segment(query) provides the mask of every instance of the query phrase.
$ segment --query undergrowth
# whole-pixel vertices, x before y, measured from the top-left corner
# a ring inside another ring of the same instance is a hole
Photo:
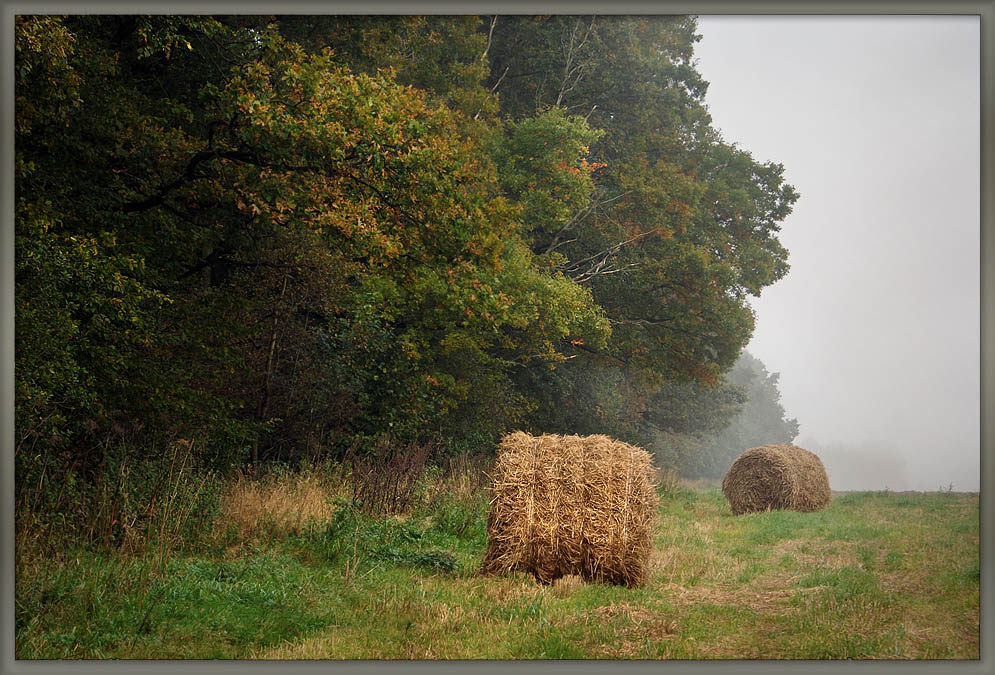
[[[18,658],[255,659],[558,659],[977,658],[979,646],[978,495],[861,493],[837,496],[824,511],[809,514],[778,512],[733,516],[719,488],[658,479],[661,498],[648,584],[638,589],[591,584],[574,577],[546,587],[520,573],[498,578],[478,574],[487,541],[487,465],[464,459],[440,465],[427,463],[399,500],[355,500],[353,467],[329,465],[220,478],[174,467],[155,494],[172,496],[143,526],[144,535],[97,527],[73,546],[71,537],[19,532],[17,553],[16,646]],[[140,492],[128,485],[127,513],[134,513]]]

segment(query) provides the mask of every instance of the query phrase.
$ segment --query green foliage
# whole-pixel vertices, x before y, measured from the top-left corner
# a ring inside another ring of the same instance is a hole
[[[540,430],[590,429],[649,444],[660,435],[682,434],[686,452],[673,455],[673,464],[691,472],[714,471],[702,455],[701,435],[720,429],[738,404],[731,388],[716,393],[714,403],[693,402],[721,383],[723,373],[733,365],[753,331],[753,315],[745,299],[787,273],[786,254],[775,235],[798,195],[784,183],[782,166],[758,163],[746,152],[724,142],[711,125],[703,100],[706,85],[691,65],[696,26],[690,17],[542,17],[498,17],[492,36],[490,83],[499,90],[502,111],[513,119],[511,140],[498,155],[506,190],[523,206],[523,219],[531,225],[534,250],[549,255],[552,267],[574,282],[588,287],[612,329],[607,347],[575,342],[564,348],[574,361],[563,376],[528,371],[515,376],[537,405],[529,424]],[[540,139],[557,134],[585,149],[584,168],[598,167],[590,182],[561,185],[527,163],[543,157]],[[685,410],[682,430],[673,417],[653,420],[668,405],[712,408],[715,413],[696,418]],[[579,130],[592,128],[598,135],[580,140]],[[576,129],[571,137],[566,120],[573,120]],[[551,195],[577,195],[557,201]]]
[[[51,439],[81,431],[88,419],[104,418],[112,405],[124,403],[119,382],[129,374],[127,366],[134,353],[149,343],[152,333],[149,310],[169,300],[165,295],[142,284],[143,260],[118,252],[115,236],[107,231],[91,237],[59,233],[59,219],[50,211],[51,204],[22,204],[18,207],[15,307],[17,339],[15,356],[17,364],[18,442],[23,444],[30,437]]]
[[[500,80],[502,108],[516,119],[525,119],[551,105],[584,115],[591,126],[604,132],[590,154],[606,166],[599,176],[600,192],[571,228],[572,244],[559,249],[569,260],[565,267],[574,279],[590,282],[596,298],[614,324],[613,344],[633,367],[652,369],[674,379],[693,378],[710,383],[735,360],[752,331],[752,318],[743,298],[786,274],[785,252],[776,241],[777,223],[788,214],[797,194],[781,180],[781,166],[756,164],[747,153],[724,143],[710,124],[703,100],[706,85],[691,65],[695,23],[691,17],[501,17],[495,29],[491,80]]]
[[[745,298],[785,275],[787,254],[776,237],[796,198],[779,165],[759,163],[713,130],[704,102],[706,84],[692,66],[695,22],[689,17],[243,16],[25,15],[15,21],[16,353],[16,459],[19,509],[49,508],[81,525],[91,514],[61,508],[110,465],[129,467],[169,452],[176,439],[196,438],[192,462],[220,473],[265,461],[301,461],[375,451],[381,436],[451,451],[492,452],[497,439],[512,428],[610,435],[677,448],[667,463],[705,474],[722,454],[691,442],[720,427],[738,405],[738,390],[721,384],[752,333],[753,317]],[[478,531],[480,524],[451,504],[441,526],[448,537]]]
[[[402,438],[496,435],[515,422],[527,405],[512,389],[506,373],[515,360],[556,360],[564,338],[603,342],[608,330],[588,292],[541,267],[522,239],[514,238],[516,209],[497,193],[496,169],[471,135],[463,115],[439,104],[446,74],[466,68],[460,87],[470,90],[484,78],[473,21],[453,18],[427,41],[451,51],[443,36],[461,34],[467,42],[463,54],[433,76],[437,63],[428,53],[400,75],[372,68],[356,74],[321,50],[310,52],[282,37],[277,25],[172,17],[76,17],[70,20],[27,19],[18,22],[20,120],[18,277],[19,397],[24,438],[79,437],[81,431],[61,428],[61,419],[87,418],[113,407],[153,429],[200,429],[212,439],[211,461],[222,468],[244,462],[271,430],[270,452],[301,454],[302,448],[275,444],[277,438],[311,439],[312,452],[336,437],[339,443],[388,430]],[[87,83],[85,106],[57,136],[34,122],[77,100],[75,81]],[[58,160],[73,155],[76,161],[67,179],[57,184]],[[218,70],[208,54],[220,50],[235,68]],[[432,96],[394,82],[395,76],[428,88]],[[414,20],[409,35],[419,36],[424,20]],[[48,419],[49,430],[27,423]],[[72,308],[87,312],[82,325]]]
[[[687,384],[668,381],[655,393],[643,418],[654,427],[674,433],[688,434],[699,433],[716,433],[724,430],[749,399],[742,389],[731,382],[731,376],[724,387],[716,388],[709,388],[696,384]]]
[[[280,16],[279,32],[290,40],[302,45],[309,51],[316,52],[326,47],[331,49],[336,61],[347,64],[356,72],[372,75],[379,70],[391,70],[398,82],[427,92],[433,97],[462,112],[464,121],[468,123],[483,113],[489,116],[495,112],[493,97],[489,96],[482,82],[488,75],[487,62],[483,55],[487,45],[486,35],[481,32],[483,25],[480,16]]]
[[[516,123],[509,122],[509,137],[495,148],[502,187],[522,208],[524,223],[531,235],[533,251],[549,253],[559,245],[573,218],[586,207],[594,191],[592,172],[596,167],[588,163],[589,146],[604,135],[603,131],[591,129],[582,118],[567,115],[563,108],[554,108]]]
[[[15,18],[16,90],[15,94],[16,130],[19,135],[28,135],[35,126],[68,126],[70,117],[81,102],[79,96],[82,79],[69,62],[75,51],[75,37],[66,27],[60,17],[19,15]],[[25,159],[21,152],[16,152],[16,166],[19,173],[28,173],[36,167]]]

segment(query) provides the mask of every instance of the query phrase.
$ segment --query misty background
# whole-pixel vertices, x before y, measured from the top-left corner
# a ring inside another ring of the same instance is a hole
[[[748,350],[780,377],[781,404],[801,425],[795,442],[822,457],[835,490],[980,490],[980,458],[980,21],[972,16],[777,17],[701,15],[695,65],[709,85],[706,100],[716,128],[758,160],[784,163],[786,178],[802,196],[781,229],[781,240],[790,252],[791,272],[752,302],[758,322]]]

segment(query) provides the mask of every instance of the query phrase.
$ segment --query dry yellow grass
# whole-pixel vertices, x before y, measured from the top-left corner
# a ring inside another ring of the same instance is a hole
[[[294,474],[280,475],[268,475],[257,478],[241,474],[230,484],[220,498],[220,512],[215,522],[214,531],[216,535],[230,536],[234,534],[239,540],[244,541],[281,537],[291,533],[300,534],[305,523],[326,521],[333,515],[335,508],[329,503],[332,497],[345,496],[344,489],[341,485],[334,485],[323,473],[313,470],[305,470]]]
[[[573,574],[569,574],[556,579],[553,584],[553,592],[556,596],[561,598],[569,596],[584,586],[584,580],[580,576]]]

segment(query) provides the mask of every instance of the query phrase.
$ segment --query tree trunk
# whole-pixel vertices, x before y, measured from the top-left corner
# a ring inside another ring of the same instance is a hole
[[[277,305],[274,310],[273,324],[271,334],[271,338],[268,352],[261,397],[257,411],[257,421],[264,422],[271,396],[272,378],[277,344],[281,305],[286,291],[288,276],[285,274]],[[257,464],[259,460],[259,437],[257,436],[253,444],[252,455],[252,464]]]

